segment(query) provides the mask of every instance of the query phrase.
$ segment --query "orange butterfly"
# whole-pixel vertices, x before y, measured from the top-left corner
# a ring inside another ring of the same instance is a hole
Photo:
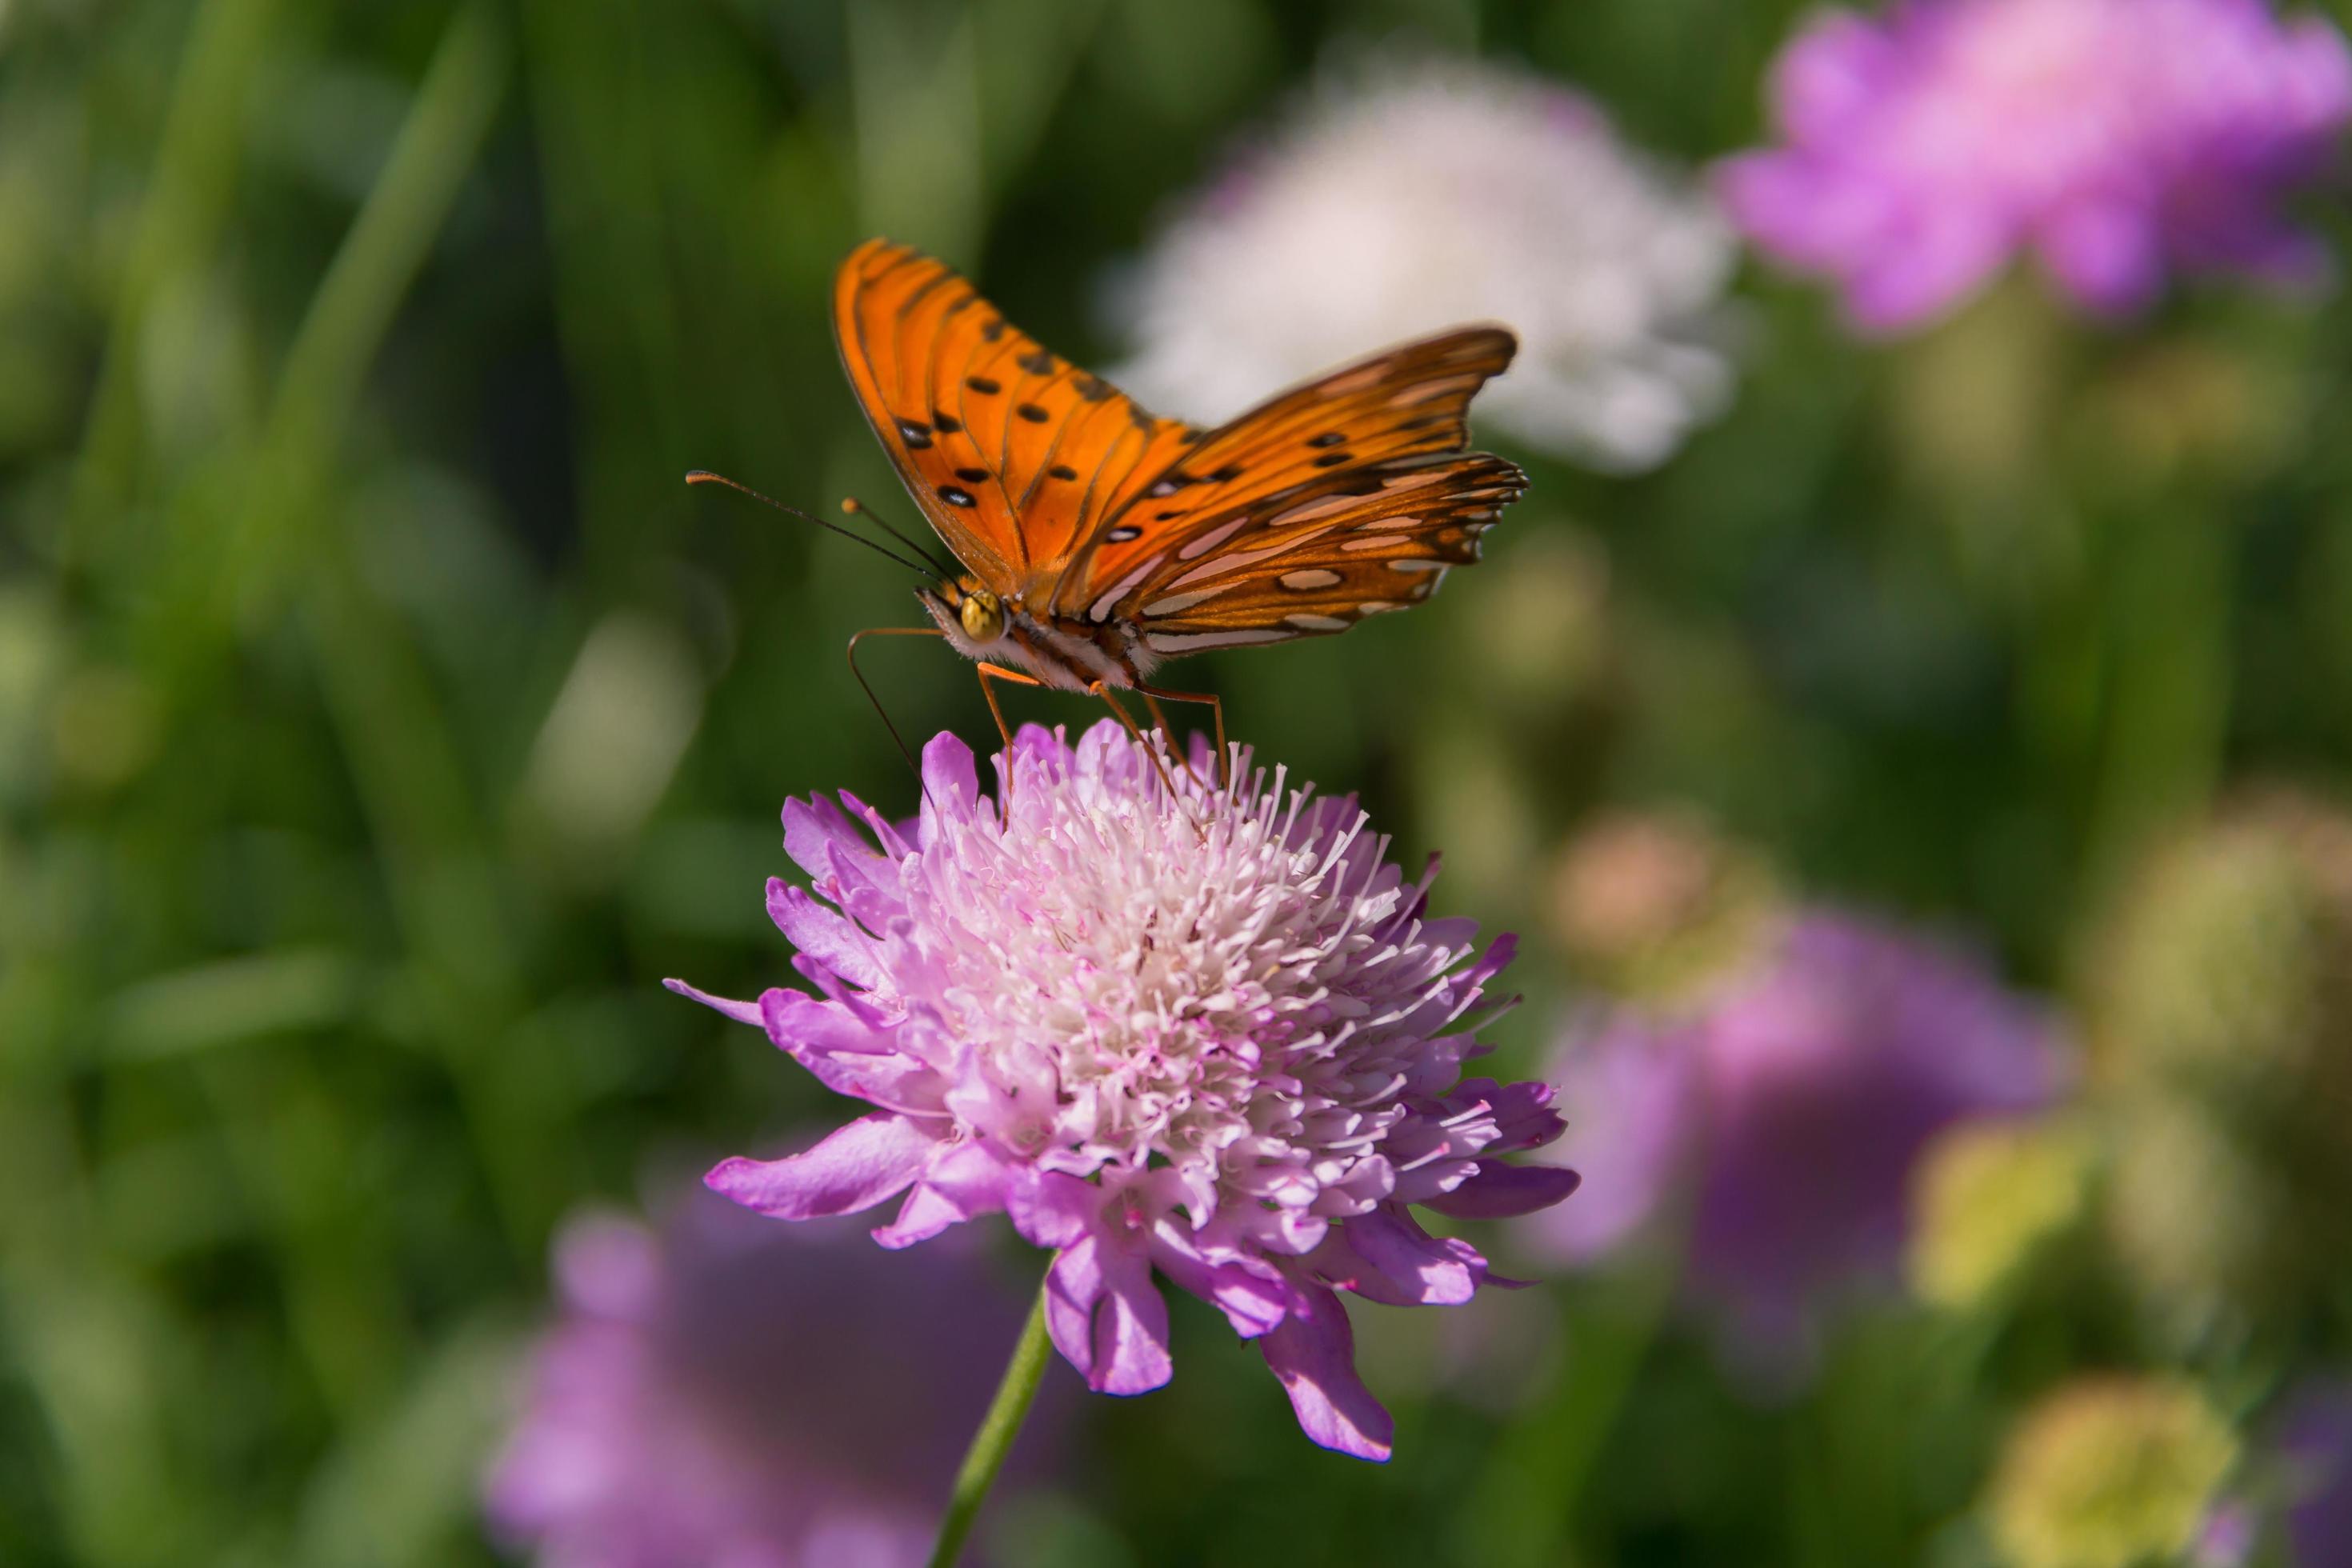
[[[1479,387],[1510,363],[1517,340],[1498,326],[1469,326],[1393,349],[1288,392],[1213,430],[1152,416],[1107,382],[1055,355],[1011,325],[961,277],[926,255],[875,238],[856,248],[836,275],[834,323],[842,362],[865,413],[909,493],[964,570],[918,592],[940,635],[979,665],[983,691],[1003,729],[991,679],[1049,686],[1108,696],[1111,689],[1134,689],[1160,719],[1156,698],[1201,702],[1216,709],[1219,759],[1224,758],[1222,709],[1213,696],[1154,688],[1147,679],[1168,657],[1329,633],[1429,597],[1450,567],[1477,560],[1480,536],[1526,486],[1515,465],[1466,448],[1466,406]]]

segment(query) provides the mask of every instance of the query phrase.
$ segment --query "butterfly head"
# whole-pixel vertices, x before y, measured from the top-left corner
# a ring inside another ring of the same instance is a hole
[[[967,579],[941,581],[936,588],[919,591],[926,609],[954,643],[969,654],[998,643],[1006,634],[1010,618],[1007,607],[1001,595]]]
[[[975,644],[983,646],[994,642],[1003,636],[1006,627],[1006,616],[1003,605],[997,595],[986,589],[974,589],[962,595],[958,609],[958,617],[967,637]]]

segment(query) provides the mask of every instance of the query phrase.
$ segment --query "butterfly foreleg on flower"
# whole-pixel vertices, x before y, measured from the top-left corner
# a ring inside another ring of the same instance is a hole
[[[1212,710],[1214,736],[1217,785],[1222,790],[1231,786],[1230,757],[1221,699],[1214,694],[1182,692],[1153,686],[1139,681],[1134,688],[1141,695],[1161,732],[1167,736],[1171,749],[1176,745],[1174,733],[1158,704],[1160,700],[1205,705]]]

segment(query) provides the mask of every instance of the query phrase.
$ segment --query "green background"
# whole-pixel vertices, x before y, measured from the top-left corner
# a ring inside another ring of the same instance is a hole
[[[913,617],[896,571],[798,522],[679,478],[705,466],[816,510],[854,491],[911,517],[845,388],[827,333],[830,269],[869,232],[923,245],[967,269],[1015,320],[1082,363],[1116,358],[1102,279],[1345,39],[1514,58],[1592,92],[1633,140],[1696,163],[1759,136],[1759,76],[1797,8],[1747,0],[1344,6],[1205,0],[324,5],[291,0],[22,0],[0,10],[0,1563],[121,1564],[484,1563],[474,1496],[519,1344],[541,1309],[550,1228],[583,1200],[635,1203],[647,1178],[838,1114],[758,1037],[662,993],[666,974],[739,995],[790,976],[760,903],[784,796],[838,786],[903,810],[912,784],[840,658],[850,632]],[[2120,871],[2156,832],[2240,776],[2336,786],[2352,747],[2352,539],[2342,439],[2352,310],[2200,289],[2128,332],[2079,328],[2022,281],[1907,343],[1857,346],[1818,291],[1748,270],[1738,401],[1656,475],[1608,480],[1520,450],[1534,489],[1433,605],[1341,637],[1187,663],[1182,680],[1223,691],[1236,735],[1328,788],[1359,790],[1407,860],[1446,848],[1439,906],[1531,935],[1502,1064],[1528,1070],[1580,982],[1545,931],[1555,847],[1601,806],[1690,805],[1767,856],[1790,886],[1981,937],[2018,980],[2066,994]],[[2109,1352],[2074,1327],[1983,1342],[1894,1309],[1846,1335],[1810,1396],[1763,1409],[1737,1397],[1696,1343],[1653,1331],[1638,1271],[1475,1305],[1449,1325],[1361,1308],[1370,1377],[1400,1413],[1397,1461],[1366,1468],[1307,1445],[1255,1356],[1181,1302],[1174,1386],[1143,1402],[1098,1401],[1058,1491],[992,1521],[1012,1562],[1855,1564],[1972,1558],[1964,1514],[2011,1394]],[[902,729],[989,734],[971,674],[934,645],[899,644],[869,667]],[[1475,1395],[1434,1370],[1463,1339],[1502,1347]],[[1027,694],[1020,714],[1080,724],[1087,703]]]

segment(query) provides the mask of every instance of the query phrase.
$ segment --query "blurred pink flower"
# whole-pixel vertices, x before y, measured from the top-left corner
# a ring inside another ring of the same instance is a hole
[[[1234,787],[1221,791],[1176,765],[1172,795],[1143,750],[1107,720],[1072,746],[1032,726],[997,763],[1010,807],[982,798],[970,749],[942,734],[925,750],[923,811],[910,838],[856,800],[793,802],[784,811],[786,851],[814,878],[814,892],[772,881],[768,907],[823,998],[781,988],[744,1004],[674,987],[754,1025],[831,1087],[877,1107],[804,1153],[782,1161],[728,1160],[709,1184],[747,1206],[786,1219],[849,1213],[902,1199],[876,1239],[898,1248],[998,1209],[1033,1243],[1055,1250],[1045,1297],[1054,1342],[1097,1391],[1137,1394],[1170,1379],[1167,1313],[1154,1274],[1220,1308],[1239,1335],[1256,1341],[1312,1439],[1368,1458],[1387,1457],[1391,1421],[1358,1378],[1341,1289],[1389,1304],[1460,1304],[1488,1280],[1486,1260],[1465,1241],[1429,1236],[1409,1205],[1476,1218],[1522,1214],[1559,1201],[1576,1185],[1569,1170],[1512,1165],[1499,1156],[1549,1143],[1561,1129],[1543,1085],[1460,1078],[1475,1009],[1511,951],[1506,937],[1472,961],[1472,921],[1427,918],[1426,885],[1405,883],[1350,798],[1316,798],[1238,760]]]
[[[1978,287],[2018,251],[2032,250],[2067,294],[2093,311],[2124,314],[2152,303],[2168,269],[2241,271],[2295,282],[2325,276],[2328,261],[2319,244],[2280,216],[2282,198],[2322,172],[2352,110],[2352,58],[2336,28],[2315,16],[2282,25],[2260,0],[1908,0],[1877,19],[1840,12],[1820,18],[1783,53],[1772,77],[1772,112],[1786,145],[1732,158],[1718,173],[1732,214],[1763,250],[1790,266],[1832,278],[1861,328],[1891,332],[1927,321]]]
[[[519,1418],[486,1483],[486,1510],[498,1535],[563,1568],[911,1568],[924,1561],[964,1439],[989,1399],[995,1368],[1023,1314],[1019,1298],[967,1250],[892,1259],[837,1226],[772,1227],[697,1192],[652,1228],[613,1213],[581,1215],[562,1227],[553,1251],[559,1319],[537,1347]],[[1052,1398],[1023,1439],[1029,1458],[1056,1424]]]
[[[2288,1468],[2284,1529],[2298,1568],[2322,1568],[2352,1561],[2352,1383],[2312,1384],[2290,1398],[2277,1427],[2274,1445]]]
[[[1556,1256],[1586,1261],[1622,1246],[1678,1204],[1689,1205],[1688,1288],[1728,1318],[1737,1346],[1771,1352],[1801,1346],[1816,1300],[1855,1276],[1886,1272],[1900,1255],[1913,1161],[1937,1131],[1961,1118],[2042,1105],[2062,1086],[2062,1064],[2044,1018],[1970,960],[1911,935],[1848,914],[1815,912],[1790,919],[1688,1008],[1664,1014],[1633,1008],[1570,1028],[1552,1074],[1570,1128],[1561,1150],[1586,1177],[1580,1201],[1530,1227]]]

